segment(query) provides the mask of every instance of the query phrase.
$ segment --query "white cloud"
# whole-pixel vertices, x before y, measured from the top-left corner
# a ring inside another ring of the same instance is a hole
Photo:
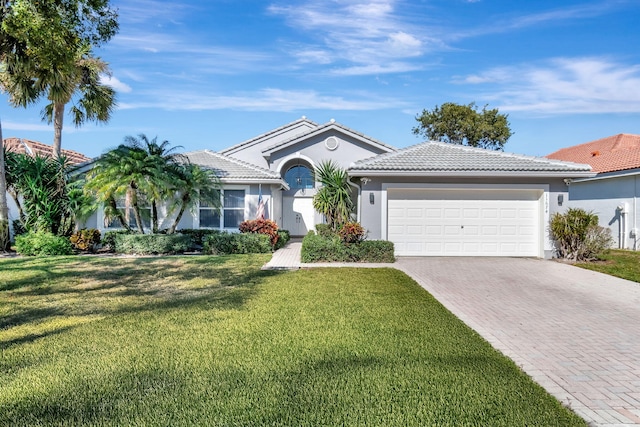
[[[390,61],[406,60],[419,57],[425,53],[426,48],[440,43],[423,35],[425,29],[413,25],[396,10],[398,1],[392,0],[344,0],[331,2],[306,2],[301,4],[284,6],[272,5],[268,9],[272,14],[283,16],[288,24],[297,31],[305,32],[313,41],[314,46],[310,48],[303,42],[297,41],[297,51],[322,53],[322,55],[307,55],[293,54],[304,64],[315,60],[318,65],[341,63],[341,68],[350,70],[348,74],[353,75],[360,69],[365,74],[370,74],[369,70],[379,67],[386,68],[389,72],[394,69],[383,66]],[[394,72],[401,72],[406,67],[401,67]]]
[[[23,123],[16,122],[10,121],[2,121],[2,128],[6,130],[19,131],[45,131],[49,132],[53,129],[52,125],[43,124]]]
[[[114,76],[102,75],[100,79],[101,83],[112,87],[116,92],[125,93],[130,93],[132,90],[132,88],[115,77]]]
[[[365,111],[398,107],[406,107],[406,103],[393,99],[379,98],[365,94],[355,94],[350,98],[346,95],[342,96],[326,95],[313,90],[286,90],[271,88],[266,88],[253,93],[241,93],[233,95],[205,95],[201,93],[189,92],[182,90],[178,91],[166,90],[161,93],[147,95],[148,101],[132,103],[121,103],[119,109],[157,108],[161,106],[167,110],[184,110],[188,111],[201,110],[213,110],[230,109],[252,111],[274,111],[287,112],[300,110],[305,111],[315,109],[349,111]]]
[[[460,84],[489,85],[491,92],[484,95],[486,99],[492,99],[502,104],[501,108],[510,111],[527,111],[539,113],[640,113],[640,64],[625,64],[598,57],[584,57],[582,58],[558,58],[539,65],[524,65],[497,68],[456,80]]]

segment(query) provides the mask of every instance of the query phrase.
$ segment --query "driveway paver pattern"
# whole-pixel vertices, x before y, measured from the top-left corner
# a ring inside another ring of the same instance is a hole
[[[458,317],[511,359],[549,392],[594,426],[640,426],[640,284],[553,261],[518,258],[418,258],[400,257],[395,265],[413,278]]]

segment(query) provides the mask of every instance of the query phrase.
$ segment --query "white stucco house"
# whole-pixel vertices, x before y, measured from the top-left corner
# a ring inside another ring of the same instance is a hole
[[[320,125],[304,117],[298,120],[217,152],[206,150],[185,153],[193,163],[214,169],[221,178],[223,209],[219,216],[206,206],[200,206],[193,215],[184,214],[179,228],[210,228],[235,231],[242,220],[255,218],[260,194],[266,206],[266,216],[276,221],[281,228],[289,230],[293,236],[303,236],[324,218],[313,209],[312,201],[317,185],[312,178],[312,169],[323,160],[332,160],[349,171],[357,207],[357,219],[367,231],[369,239],[386,239],[394,242],[397,255],[456,256],[513,256],[550,257],[553,249],[547,230],[550,215],[564,208],[562,200],[568,197],[565,180],[592,177],[591,167],[586,165],[426,141],[400,150],[333,121]],[[106,230],[104,219],[99,212],[85,225]],[[163,226],[168,227],[172,218],[166,218]]]
[[[573,178],[569,183],[568,206],[591,211],[598,215],[600,225],[611,230],[616,246],[623,249],[638,249],[640,218],[640,135],[619,134],[582,144],[561,149],[545,157],[552,159],[589,164],[596,175],[591,177]]]

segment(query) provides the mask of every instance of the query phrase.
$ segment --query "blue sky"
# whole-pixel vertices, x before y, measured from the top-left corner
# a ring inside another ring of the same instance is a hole
[[[143,133],[184,147],[184,151],[206,148],[217,151],[305,116],[319,124],[334,120],[398,148],[421,142],[411,131],[417,114],[445,102],[486,104],[508,114],[514,134],[505,147],[505,151],[541,156],[564,147],[620,133],[640,133],[640,0],[603,1],[403,0],[304,0],[272,1],[234,0],[192,1],[122,0],[113,2],[120,12],[120,32],[96,53],[111,65],[112,76],[107,80],[118,92],[118,107],[109,123],[75,128],[67,116],[61,146],[95,156],[120,144],[125,136]],[[4,137],[14,136],[52,143],[53,129],[39,119],[42,103],[25,110],[10,108],[5,96],[0,108]]]

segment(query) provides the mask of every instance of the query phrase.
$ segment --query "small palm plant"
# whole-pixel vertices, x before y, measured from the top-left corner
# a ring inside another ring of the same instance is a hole
[[[346,170],[341,168],[331,160],[321,162],[314,170],[315,180],[322,185],[314,197],[313,201],[313,205],[316,210],[324,215],[328,224],[333,230],[337,230],[342,225],[350,221],[354,206],[353,201],[351,196],[352,188],[349,182],[349,178]]]

